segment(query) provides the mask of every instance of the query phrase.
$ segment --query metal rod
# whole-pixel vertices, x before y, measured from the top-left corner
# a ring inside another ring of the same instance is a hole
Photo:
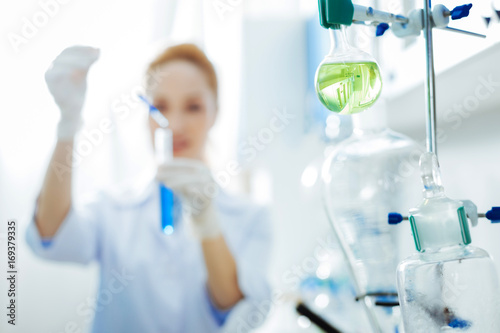
[[[409,19],[406,17],[402,15],[395,15],[395,21],[402,23],[409,23]]]
[[[388,23],[398,22],[403,23],[407,23],[410,21],[407,17],[400,15],[396,15],[392,13],[383,11],[377,10],[372,7],[368,7],[359,5],[354,5],[354,10],[353,19],[359,21],[374,21]]]
[[[381,23],[377,21],[361,21],[355,20],[353,19],[352,23],[354,24],[368,26],[375,26],[375,27]]]
[[[464,30],[454,28],[450,27],[444,27],[442,28],[438,28],[440,29],[452,32],[459,33],[471,36],[483,38],[486,38],[486,35],[481,34]]]
[[[423,20],[424,24],[424,33],[426,48],[426,79],[425,92],[427,100],[426,121],[426,141],[427,151],[437,154],[436,129],[436,111],[435,88],[435,73],[434,68],[433,45],[432,32],[431,9],[431,0],[424,0]]]

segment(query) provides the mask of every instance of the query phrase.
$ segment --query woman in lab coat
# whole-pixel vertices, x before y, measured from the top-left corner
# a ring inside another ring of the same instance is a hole
[[[27,231],[28,243],[35,253],[47,259],[85,264],[96,260],[100,266],[100,283],[96,302],[81,304],[74,310],[87,321],[93,319],[93,333],[216,332],[246,332],[262,323],[270,307],[270,292],[266,279],[266,273],[271,241],[269,220],[266,210],[242,199],[230,196],[221,190],[207,193],[206,189],[218,189],[203,159],[207,135],[217,116],[217,80],[213,66],[202,51],[192,44],[183,44],[169,48],[151,63],[148,72],[148,94],[154,105],[168,118],[173,134],[174,161],[158,166],[156,180],[175,191],[182,200],[182,205],[191,209],[191,217],[180,220],[171,236],[161,231],[158,183],[152,182],[134,203],[122,204],[103,192],[74,204],[71,194],[71,161],[67,160],[68,151],[73,149],[73,139],[81,125],[81,112],[85,96],[87,71],[99,55],[99,50],[82,46],[67,48],[54,61],[45,76],[48,87],[61,112],[61,118],[57,129],[58,140],[37,201],[34,215]],[[150,125],[152,133],[157,126],[151,119]]]

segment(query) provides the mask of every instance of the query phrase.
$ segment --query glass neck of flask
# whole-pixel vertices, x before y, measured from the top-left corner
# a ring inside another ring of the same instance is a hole
[[[377,134],[382,132],[387,129],[386,113],[385,103],[383,100],[379,100],[374,106],[369,109],[365,110],[364,112],[352,115],[353,127],[353,133],[356,135],[364,135]]]
[[[425,153],[421,156],[420,161],[421,178],[424,188],[424,199],[434,198],[438,198],[445,197],[444,190],[441,179],[441,175],[438,161],[436,155],[432,153]]]
[[[329,29],[331,45],[330,51],[330,55],[334,55],[337,53],[343,53],[351,49],[347,39],[346,28],[344,25],[335,25]]]
[[[445,194],[442,186],[437,186],[434,184],[426,184],[425,181],[426,181],[424,178],[424,186],[425,188],[423,192],[423,195],[425,199],[436,198],[440,198],[445,197]]]

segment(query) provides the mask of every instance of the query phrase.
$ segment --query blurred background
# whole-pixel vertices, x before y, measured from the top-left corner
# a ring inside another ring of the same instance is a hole
[[[74,199],[97,189],[118,189],[125,184],[139,183],[151,175],[153,162],[146,125],[146,109],[135,100],[136,91],[141,90],[143,74],[149,61],[166,46],[179,42],[195,42],[202,46],[216,67],[220,82],[220,114],[210,140],[210,162],[215,173],[223,172],[232,160],[240,162],[244,170],[229,181],[228,191],[247,195],[271,208],[275,238],[270,275],[276,298],[272,313],[258,332],[317,332],[308,320],[296,314],[294,308],[300,283],[312,277],[322,280],[334,278],[338,285],[349,284],[338,247],[330,236],[331,232],[323,209],[320,172],[323,158],[352,133],[352,118],[331,113],[318,102],[314,89],[314,73],[329,49],[328,33],[319,25],[316,1],[295,0],[209,1],[194,0],[172,1],[158,0],[130,1],[104,0],[70,1],[29,0],[0,3],[1,41],[0,90],[0,220],[17,219],[22,236],[29,221],[55,141],[55,132],[59,113],[45,85],[44,73],[50,63],[65,47],[76,44],[101,47],[101,58],[90,71],[86,103],[84,108],[85,130],[94,129],[105,116],[117,126],[79,163],[74,175]],[[493,1],[472,1],[475,7],[468,19],[454,23],[454,27],[487,34],[486,40],[440,31],[434,32],[440,161],[446,193],[453,198],[474,200],[481,213],[500,203],[500,65],[500,3]],[[81,303],[93,298],[97,287],[98,265],[84,266],[46,262],[34,257],[21,236],[18,246],[19,274],[19,332],[64,332],[68,322],[74,322],[86,332],[88,325],[76,310]],[[374,28],[357,26],[349,29],[351,44],[370,52],[376,47],[378,60],[384,77],[383,98],[386,102],[388,126],[423,144],[425,139],[424,99],[425,53],[423,37],[399,40],[390,31],[376,41]],[[239,146],[269,127],[272,118],[285,112],[292,115],[286,128],[265,141],[250,162],[242,158]],[[487,250],[500,268],[500,244],[496,239],[500,227],[482,221],[472,232],[473,243]],[[377,3],[378,8],[404,14],[421,3],[417,1],[390,0]],[[314,253],[326,243],[331,249],[328,265],[323,265]],[[313,298],[318,311],[331,305],[327,294],[320,293]],[[485,99],[477,99],[477,88],[490,81],[491,95]],[[1,266],[5,267],[5,225],[2,221]],[[5,279],[0,279],[0,303],[4,304]],[[412,245],[410,228],[401,226],[408,244]],[[453,0],[443,0],[443,4],[450,8],[463,3]],[[341,306],[358,311],[356,304],[346,302]],[[2,332],[11,332],[3,319],[0,326]],[[354,1],[359,4],[374,4],[369,1]]]

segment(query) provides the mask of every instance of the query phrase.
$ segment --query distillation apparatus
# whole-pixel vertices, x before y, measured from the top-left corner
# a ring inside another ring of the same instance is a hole
[[[495,207],[486,214],[478,214],[476,205],[470,200],[456,201],[446,198],[440,180],[437,156],[436,127],[436,97],[432,30],[436,28],[477,37],[486,37],[477,33],[448,27],[450,20],[457,20],[468,16],[473,4],[466,4],[450,10],[441,4],[431,6],[431,0],[423,0],[423,9],[415,9],[405,16],[382,11],[369,7],[353,4],[351,0],[318,0],[321,27],[329,30],[332,46],[329,53],[318,67],[315,85],[318,98],[326,108],[339,114],[357,114],[370,108],[375,109],[382,89],[382,80],[379,66],[372,56],[349,45],[345,31],[352,23],[376,26],[376,35],[381,37],[389,28],[399,38],[424,35],[425,41],[426,69],[425,93],[426,103],[426,153],[422,152],[411,140],[386,128],[370,110],[371,116],[355,119],[354,135],[332,152],[323,165],[322,176],[325,186],[325,208],[335,234],[347,259],[357,300],[363,305],[372,332],[446,332],[450,331],[479,332],[500,332],[498,303],[500,299],[499,282],[493,261],[484,250],[472,246],[468,224],[477,225],[478,218],[483,217],[500,222],[500,208]],[[420,174],[424,187],[424,201],[406,217],[398,213],[387,214],[392,211],[407,211],[410,207],[403,199],[410,198],[409,191],[416,193],[415,186],[406,186],[411,177],[401,177],[401,167],[411,154],[420,156]],[[398,237],[391,226],[409,219],[418,253],[402,261],[398,256]],[[449,298],[449,284],[463,288],[459,294]]]

